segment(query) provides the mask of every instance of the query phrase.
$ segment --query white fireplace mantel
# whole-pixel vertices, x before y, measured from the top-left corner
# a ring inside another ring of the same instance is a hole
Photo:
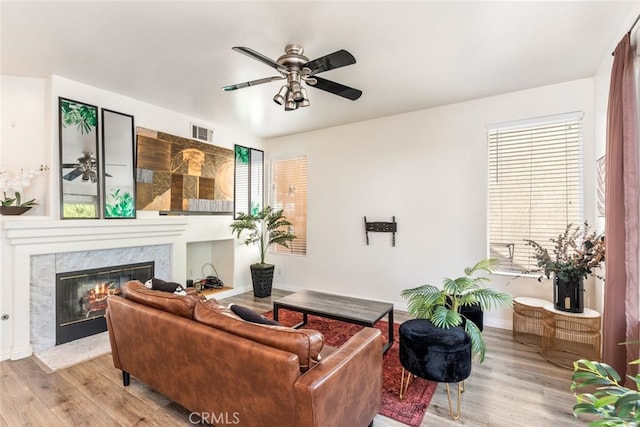
[[[135,240],[161,237],[182,235],[185,231],[188,224],[187,218],[181,217],[161,217],[157,219],[141,219],[127,220],[123,219],[101,220],[38,220],[32,221],[16,220],[2,221],[2,227],[6,232],[6,237],[10,245],[38,245],[61,244],[72,242],[96,242],[102,240],[118,240],[120,245],[123,240],[133,239]]]
[[[31,218],[1,219],[0,224],[2,235],[0,251],[2,271],[0,282],[2,299],[8,304],[3,303],[2,313],[10,315],[8,320],[3,320],[0,326],[0,340],[4,353],[2,358],[20,359],[32,355],[30,331],[31,330],[30,301],[31,257],[35,255],[51,254],[156,245],[171,245],[172,274],[185,278],[186,250],[186,238],[189,218],[177,216],[148,219],[78,220],[62,220]]]

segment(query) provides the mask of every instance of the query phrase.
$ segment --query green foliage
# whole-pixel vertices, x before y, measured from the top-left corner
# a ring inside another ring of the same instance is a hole
[[[589,423],[589,427],[638,426],[640,419],[640,392],[639,394],[640,375],[626,377],[635,384],[635,391],[619,384],[621,377],[612,367],[604,363],[581,359],[574,362],[574,372],[572,376],[571,391],[575,394],[577,402],[573,407],[573,412],[576,417],[581,413],[594,415],[600,418]],[[586,388],[593,392],[587,392],[576,394],[575,390]],[[640,363],[640,359],[631,363],[636,364]]]
[[[97,126],[97,109],[94,107],[66,100],[61,100],[62,123],[63,127],[76,126],[82,134],[88,133]]]
[[[116,189],[110,193],[110,197],[105,204],[105,217],[118,218],[133,218],[135,215],[135,201],[132,195],[128,192],[124,192],[120,195],[120,189]]]
[[[4,193],[4,199],[0,201],[1,205],[4,206],[33,207],[39,204],[35,202],[35,198],[25,202],[21,202],[21,196],[19,192],[14,192],[14,198],[7,197],[6,193]]]
[[[553,244],[553,257],[545,246],[531,240],[526,240],[526,244],[534,248],[534,253],[532,257],[536,259],[539,268],[533,271],[542,271],[548,279],[553,272],[562,282],[572,282],[582,278],[588,278],[594,268],[599,267],[605,258],[605,247],[604,236],[595,232],[589,233],[589,226],[586,221],[583,227],[574,227],[570,224],[555,238],[549,239]]]
[[[249,163],[249,148],[237,145],[235,147],[235,156],[236,162],[241,164],[246,165]]]
[[[281,228],[293,225],[285,217],[282,210],[274,210],[271,206],[266,206],[255,215],[240,213],[235,221],[231,225],[232,231],[239,239],[243,231],[247,231],[249,233],[244,242],[246,245],[257,244],[260,252],[260,264],[264,264],[265,256],[269,247],[274,244],[289,248],[288,242],[294,240],[296,236]]]
[[[492,273],[496,271],[499,261],[491,258],[479,261],[472,267],[464,268],[465,275],[455,279],[445,278],[442,283],[442,289],[428,284],[418,287],[401,291],[401,296],[408,299],[408,312],[416,318],[427,318],[436,326],[445,329],[463,325],[471,340],[472,352],[482,363],[486,351],[486,347],[480,329],[471,321],[464,321],[465,317],[460,312],[460,308],[477,304],[485,311],[489,310],[493,307],[512,307],[512,295],[483,287],[482,283],[491,280],[485,276],[473,276],[478,272]]]

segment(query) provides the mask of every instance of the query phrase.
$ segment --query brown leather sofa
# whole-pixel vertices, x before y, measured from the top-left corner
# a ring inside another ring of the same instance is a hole
[[[137,280],[123,285],[123,297],[110,297],[106,314],[114,366],[122,371],[125,386],[129,384],[131,375],[191,411],[188,422],[207,421],[215,425],[325,427],[353,427],[371,425],[381,405],[382,387],[382,343],[379,329],[364,328],[342,346],[327,355],[322,336],[318,331],[257,324],[244,321],[215,300],[204,301],[193,295],[182,296],[148,289]]]

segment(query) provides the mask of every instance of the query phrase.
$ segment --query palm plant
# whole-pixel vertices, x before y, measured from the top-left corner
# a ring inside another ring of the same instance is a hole
[[[265,264],[265,257],[268,249],[274,244],[280,245],[289,248],[288,242],[294,240],[296,236],[283,229],[292,225],[287,219],[282,210],[274,210],[271,206],[266,206],[255,215],[240,213],[235,221],[231,225],[232,231],[239,239],[243,231],[248,231],[249,233],[243,242],[247,245],[257,244],[260,252],[260,264]]]
[[[467,267],[464,271],[465,275],[454,279],[445,278],[442,283],[442,289],[434,285],[426,284],[419,287],[402,290],[401,296],[408,299],[408,312],[415,317],[429,319],[435,326],[445,329],[462,325],[470,338],[472,352],[482,363],[486,351],[486,347],[480,330],[473,321],[468,321],[460,311],[461,307],[478,305],[484,312],[494,307],[512,307],[512,295],[483,287],[481,283],[491,281],[487,276],[473,276],[477,272],[483,271],[490,274],[496,271],[499,261],[495,259],[489,258],[480,261],[472,267]]]

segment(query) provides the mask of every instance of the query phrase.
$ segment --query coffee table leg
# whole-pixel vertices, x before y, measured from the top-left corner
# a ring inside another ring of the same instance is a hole
[[[278,305],[274,303],[273,310],[273,320],[278,321],[279,311],[279,305]]]
[[[383,354],[386,353],[393,344],[394,340],[394,335],[393,314],[393,309],[389,311],[388,316],[388,340],[384,347],[383,348]]]

